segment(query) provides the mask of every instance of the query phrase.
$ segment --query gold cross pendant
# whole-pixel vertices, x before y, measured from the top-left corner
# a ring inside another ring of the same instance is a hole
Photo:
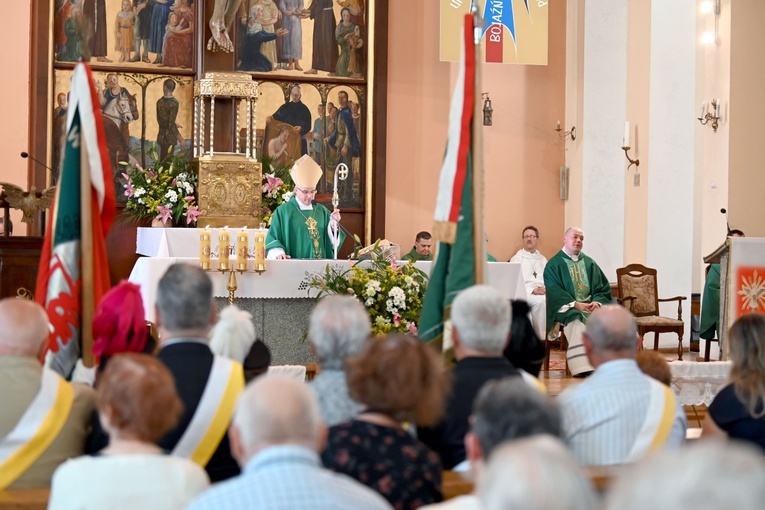
[[[308,217],[305,223],[307,226],[309,233],[313,235],[317,233],[317,227],[316,229],[317,224],[316,220],[312,217]]]

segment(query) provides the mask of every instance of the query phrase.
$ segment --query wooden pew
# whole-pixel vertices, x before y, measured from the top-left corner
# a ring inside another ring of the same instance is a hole
[[[616,465],[614,466],[594,466],[582,468],[586,475],[590,480],[593,486],[598,492],[603,493],[610,487],[612,482],[622,473],[626,466],[622,465]],[[442,490],[444,501],[462,495],[471,494],[474,489],[474,485],[472,481],[465,479],[461,473],[447,470],[442,472]]]
[[[0,510],[45,510],[47,505],[50,494],[50,488],[27,488],[25,489],[8,489],[4,491],[0,491]]]

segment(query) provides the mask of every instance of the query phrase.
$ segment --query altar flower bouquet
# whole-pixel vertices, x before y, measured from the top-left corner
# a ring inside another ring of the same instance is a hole
[[[414,267],[413,263],[386,259],[383,251],[376,242],[371,259],[360,261],[351,261],[351,267],[345,271],[329,264],[322,275],[313,276],[310,286],[319,290],[318,299],[326,295],[354,295],[365,307],[372,323],[372,330],[375,335],[382,335],[393,332],[416,334],[428,277],[424,272]]]
[[[128,216],[137,220],[147,219],[160,221],[166,226],[169,219],[172,224],[179,226],[194,226],[201,214],[196,201],[197,175],[186,170],[186,160],[171,154],[162,162],[157,162],[156,146],[149,150],[149,156],[154,158],[155,162],[151,168],[144,168],[136,162],[120,162],[128,170],[122,173],[124,191],[127,201],[124,212]]]
[[[289,167],[279,168],[274,169],[271,165],[270,160],[266,157],[262,157],[262,168],[267,169],[269,167],[272,171],[263,174],[261,186],[261,221],[270,227],[272,217],[275,210],[278,206],[290,200],[294,193],[294,184],[289,176]]]

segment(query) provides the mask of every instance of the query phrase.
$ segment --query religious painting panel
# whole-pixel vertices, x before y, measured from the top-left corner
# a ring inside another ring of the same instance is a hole
[[[145,168],[151,167],[155,162],[155,154],[161,161],[171,152],[186,159],[190,157],[192,130],[192,81],[191,77],[115,72],[117,73],[94,72],[93,76],[101,105],[105,132],[118,202],[125,203],[122,174],[125,170],[122,163],[139,164]],[[54,182],[60,168],[61,149],[65,128],[72,70],[56,70],[54,74],[53,129],[52,139]]]
[[[368,0],[242,0],[235,25],[236,38],[237,70],[257,73],[269,73],[283,77],[333,77],[346,80],[362,80],[366,78],[368,10],[373,7]]]
[[[256,121],[256,144],[259,159],[264,155],[273,168],[289,167],[293,161],[306,153],[323,168],[323,177],[317,185],[317,202],[330,203],[335,187],[335,168],[342,162],[348,167],[347,180],[339,179],[337,185],[341,207],[355,209],[361,208],[363,201],[364,180],[363,175],[365,138],[363,113],[364,103],[363,87],[355,86],[284,82],[261,82],[259,86]],[[244,107],[240,106],[240,117],[246,114]]]
[[[158,71],[162,68],[193,69],[198,9],[193,0],[55,0],[53,41],[54,61],[59,64],[74,63],[82,59],[101,66],[127,68],[137,71]]]

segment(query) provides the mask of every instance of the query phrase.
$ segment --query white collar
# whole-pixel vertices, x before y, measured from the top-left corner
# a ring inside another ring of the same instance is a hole
[[[304,205],[301,201],[296,198],[295,200],[300,210],[313,210],[313,208],[312,204]]]
[[[581,256],[581,250],[580,253],[578,255],[574,255],[569,253],[564,246],[562,249],[563,252],[567,254],[574,262],[578,261],[580,254]]]

